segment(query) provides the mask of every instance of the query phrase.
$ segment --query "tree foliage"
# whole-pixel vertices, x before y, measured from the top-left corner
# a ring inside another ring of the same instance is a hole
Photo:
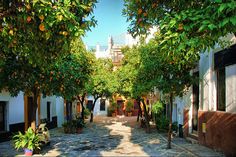
[[[129,0],[125,0],[125,8],[123,13],[127,16],[127,20],[131,22],[129,30],[134,36],[142,34],[147,34],[150,28],[154,26],[159,26],[160,31],[163,35],[162,44],[167,45],[171,51],[166,51],[168,52],[183,53],[188,54],[197,53],[208,48],[214,47],[216,43],[223,43],[220,37],[226,36],[227,34],[236,32],[236,4],[234,0],[218,0],[196,1],[191,1],[191,2],[184,0],[171,1],[161,0],[155,1],[147,0],[148,1],[139,0],[133,1]],[[169,44],[170,41],[173,44]]]
[[[87,83],[88,94],[90,94],[94,97],[94,101],[91,110],[92,110],[90,120],[91,123],[93,120],[93,112],[96,101],[100,98],[105,97],[107,98],[112,96],[117,90],[118,83],[116,78],[114,74],[112,61],[110,59],[106,59],[98,58],[99,59],[94,59],[93,70],[93,71],[90,76],[90,78],[88,84]]]
[[[28,0],[24,1],[18,0],[12,3],[10,8],[1,16],[0,21],[0,53],[12,53],[18,56],[23,56],[28,58],[30,64],[34,65],[39,64],[40,66],[44,66],[46,62],[51,62],[57,57],[59,57],[69,52],[70,44],[74,37],[80,36],[84,34],[86,30],[89,30],[91,26],[94,26],[96,22],[95,22],[94,18],[87,18],[87,16],[91,14],[95,5],[96,0],[83,1],[71,0],[60,1],[42,0]]]

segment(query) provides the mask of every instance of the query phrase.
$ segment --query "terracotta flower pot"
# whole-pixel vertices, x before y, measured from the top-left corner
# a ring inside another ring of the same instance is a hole
[[[83,128],[77,128],[77,133],[80,134],[82,133]]]
[[[116,113],[114,113],[116,112],[112,113],[112,117],[116,117]]]
[[[29,150],[28,148],[24,148],[24,152],[25,154],[23,155],[28,156],[32,156],[33,154],[33,150]]]
[[[128,117],[131,117],[132,116],[132,112],[128,112]]]

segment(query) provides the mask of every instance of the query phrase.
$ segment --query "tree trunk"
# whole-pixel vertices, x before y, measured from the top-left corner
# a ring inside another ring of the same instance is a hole
[[[38,97],[39,93],[38,95],[38,90],[35,88],[33,91],[33,104],[31,114],[31,121],[29,123],[31,124],[31,128],[35,131],[36,131],[36,113],[38,105],[37,102]]]
[[[81,118],[84,120],[84,112],[85,108],[83,104],[84,103],[81,104],[82,106]]]
[[[93,113],[96,102],[98,98],[95,98],[93,103],[92,108],[90,112],[91,112],[90,115],[90,121],[92,124],[93,120]]]
[[[142,113],[140,104],[140,100],[138,99],[137,101],[138,105],[138,109],[137,122],[139,122],[139,117],[143,118],[142,117]]]
[[[171,149],[171,142],[172,128],[172,114],[173,100],[173,95],[174,94],[170,93],[170,110],[169,125],[168,138],[168,142],[167,149]]]
[[[84,109],[85,111],[84,102],[86,94],[83,94],[80,98],[78,95],[78,99],[82,107],[81,117],[84,121]]]
[[[146,133],[150,133],[150,127],[149,120],[149,116],[146,109],[146,105],[143,99],[142,101],[143,104],[144,108],[143,106],[144,110],[144,114],[146,126]]]

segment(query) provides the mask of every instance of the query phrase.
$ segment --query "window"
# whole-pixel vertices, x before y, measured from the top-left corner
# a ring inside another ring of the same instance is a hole
[[[50,121],[50,110],[51,102],[47,102],[47,121]]]
[[[100,111],[105,111],[105,99],[101,99],[100,102]]]
[[[93,100],[88,100],[87,104],[87,108],[91,111],[92,110]]]
[[[221,68],[217,70],[217,110],[221,111],[225,111],[226,107],[225,102],[225,92],[226,94],[225,89],[225,68]]]

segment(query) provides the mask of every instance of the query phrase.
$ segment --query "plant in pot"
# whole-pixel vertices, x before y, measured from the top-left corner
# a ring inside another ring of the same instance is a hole
[[[115,117],[116,116],[117,106],[118,106],[116,102],[114,101],[113,100],[110,106],[110,112],[112,113],[112,117]]]
[[[70,132],[69,123],[68,122],[64,122],[62,125],[64,129],[64,133],[69,133]]]
[[[85,127],[85,123],[83,119],[82,118],[78,118],[77,121],[77,125],[76,123],[77,129],[77,133],[80,133],[78,134],[82,133],[83,128]]]
[[[134,106],[131,100],[128,100],[126,104],[126,108],[125,109],[128,114],[128,116],[132,116],[132,114],[133,106]]]
[[[13,136],[13,138],[14,146],[15,144],[15,149],[19,150],[17,149],[23,148],[25,153],[25,156],[32,156],[33,152],[33,151],[41,149],[40,148],[39,141],[39,137],[37,133],[36,135],[32,128],[28,128],[27,132],[26,130],[25,133],[25,134],[20,133],[22,132],[17,132],[19,133]]]
[[[88,118],[90,114],[90,112],[88,108],[85,108],[84,113],[85,119],[89,119]]]

